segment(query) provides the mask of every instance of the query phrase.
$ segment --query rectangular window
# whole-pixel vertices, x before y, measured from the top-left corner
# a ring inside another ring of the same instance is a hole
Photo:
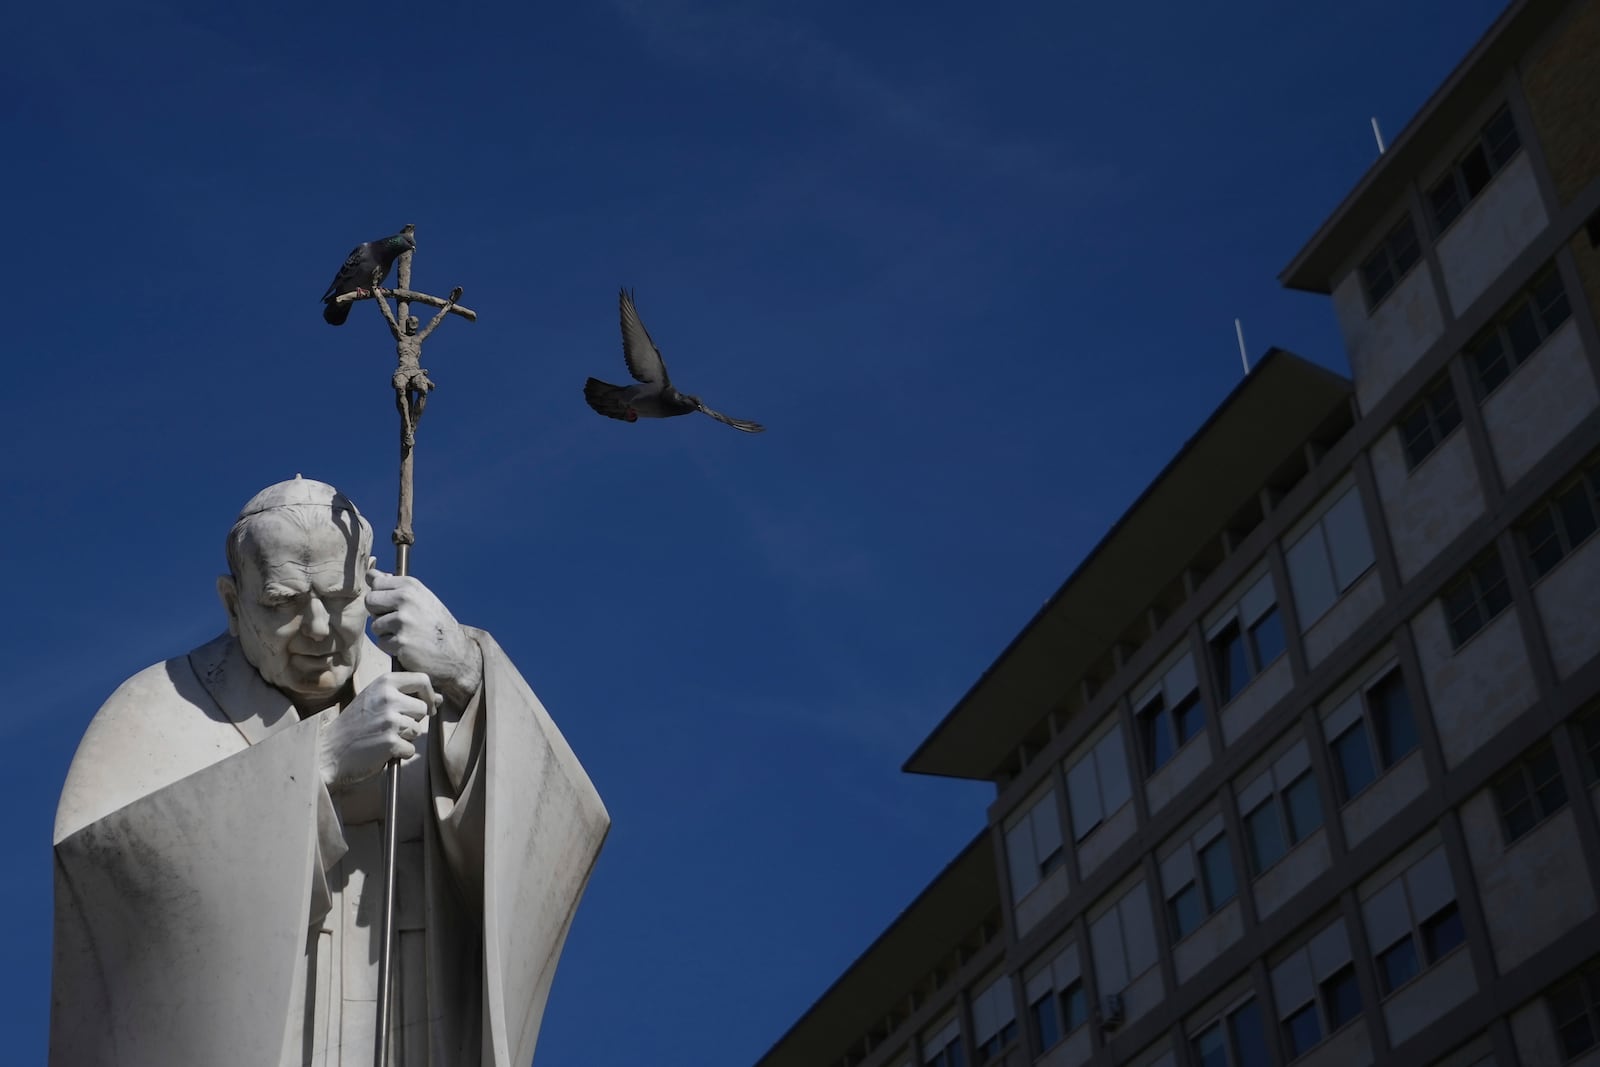
[[[1553,748],[1547,742],[1538,746],[1495,782],[1492,787],[1507,846],[1522,837],[1543,819],[1564,807],[1567,802],[1567,795]]]
[[[1090,923],[1091,948],[1101,996],[1119,993],[1157,963],[1157,954],[1149,892],[1145,882],[1141,881],[1131,887],[1113,906]]]
[[[1314,935],[1303,945],[1271,967],[1270,977],[1281,1030],[1291,1058],[1301,1055],[1361,1012],[1359,995],[1354,988],[1354,975],[1347,933],[1343,919],[1335,919]]]
[[[1600,781],[1600,704],[1580,714],[1575,721],[1576,739],[1581,751],[1585,773],[1590,782]]]
[[[1167,911],[1173,941],[1180,940],[1191,933],[1235,895],[1236,889],[1222,817],[1218,814],[1161,860],[1160,867],[1163,888],[1167,896]]]
[[[1192,656],[1184,653],[1165,671],[1159,683],[1144,694],[1137,703],[1136,719],[1146,774],[1150,775],[1164,767],[1183,746],[1202,732],[1205,724],[1204,710],[1198,691],[1198,680]]]
[[[1009,978],[1002,974],[972,998],[972,1011],[975,1041],[975,1062],[980,1065],[996,1060],[1015,1039],[1018,1029],[1015,1017],[1014,1002]]]
[[[1263,670],[1285,651],[1286,645],[1283,627],[1270,574],[1262,574],[1242,596],[1210,624],[1208,639],[1211,660],[1222,702],[1229,703]]]
[[[1545,999],[1555,1033],[1565,1059],[1571,1059],[1595,1047],[1600,1041],[1600,967],[1592,962],[1549,990]]]
[[[1447,374],[1438,378],[1424,389],[1422,397],[1399,421],[1397,428],[1402,444],[1408,470],[1415,470],[1462,421],[1453,386]]]
[[[1551,496],[1534,508],[1518,527],[1522,543],[1536,580],[1547,574],[1600,527],[1600,462],[1591,459],[1579,473],[1568,479]]]
[[[1362,912],[1374,956],[1381,994],[1387,996],[1464,943],[1465,935],[1443,846],[1438,846],[1398,877],[1362,901]]]
[[[1417,747],[1416,728],[1408,694],[1399,667],[1394,667],[1329,713],[1324,720],[1341,803],[1350,800]]]
[[[1352,964],[1347,964],[1322,982],[1319,988],[1320,999],[1327,1017],[1329,1032],[1335,1031],[1361,1014],[1362,1007],[1359,989]]]
[[[1370,315],[1420,259],[1420,248],[1412,219],[1408,212],[1384,238],[1375,250],[1358,268]]]
[[[924,1062],[928,1067],[964,1067],[964,1059],[961,1043],[960,1025],[957,1019],[952,1018],[945,1025],[935,1032],[924,1034],[922,1039]]]
[[[1514,122],[1507,108],[1502,107],[1483,127],[1466,150],[1428,191],[1427,198],[1435,234],[1441,234],[1504,166],[1513,158],[1521,145]]]
[[[1504,569],[1498,551],[1492,546],[1440,592],[1440,598],[1453,648],[1457,650],[1510,604],[1511,597]]]
[[[1009,872],[1011,876],[1013,903],[1021,901],[1043,880],[1065,863],[1059,815],[1053,790],[1048,790],[1005,832]]]
[[[1067,770],[1068,795],[1075,840],[1082,841],[1107,817],[1113,814],[1131,799],[1131,787],[1128,776],[1126,752],[1120,727],[1115,726]]]
[[[1568,300],[1556,269],[1551,265],[1533,283],[1529,288],[1513,298],[1493,323],[1469,343],[1465,350],[1480,402],[1485,399],[1565,322],[1571,313]]]
[[[1271,1060],[1267,1048],[1260,1012],[1255,1000],[1251,999],[1196,1034],[1192,1041],[1195,1060],[1202,1067],[1269,1067]]]
[[[1081,975],[1077,945],[1069,945],[1050,960],[1026,975],[1024,989],[1027,1002],[1035,1054],[1042,1054],[1087,1021],[1087,1000]]]
[[[1302,627],[1307,629],[1374,564],[1374,555],[1358,490],[1353,484],[1325,510],[1319,519],[1286,549],[1286,563]]]
[[[1302,742],[1293,746],[1267,771],[1239,790],[1238,797],[1246,840],[1246,850],[1252,876],[1258,876],[1284,856],[1290,848],[1302,841],[1322,825],[1322,813],[1315,779],[1310,769],[1307,746]]]

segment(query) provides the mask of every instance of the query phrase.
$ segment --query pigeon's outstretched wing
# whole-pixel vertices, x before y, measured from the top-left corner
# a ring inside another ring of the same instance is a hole
[[[586,401],[593,410],[609,418],[630,422],[637,422],[638,416],[626,402],[626,387],[618,386],[590,377],[585,382],[584,393]]]
[[[694,402],[699,411],[722,423],[726,424],[746,433],[759,433],[764,431],[765,427],[760,424],[751,421],[732,418],[712,409],[696,398]]]
[[[624,289],[619,291],[619,306],[624,355],[630,373],[639,383],[667,385],[669,380],[662,356],[639,318],[630,293]]]

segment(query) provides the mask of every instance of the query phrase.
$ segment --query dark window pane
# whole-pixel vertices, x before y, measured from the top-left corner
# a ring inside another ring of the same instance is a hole
[[[1497,552],[1492,552],[1477,565],[1474,571],[1474,577],[1485,619],[1492,618],[1510,604],[1510,595],[1502,562]]]
[[[1490,331],[1474,343],[1467,351],[1474,368],[1480,396],[1486,396],[1509,376],[1509,367],[1503,345],[1497,332]]]
[[[1180,939],[1186,936],[1199,926],[1205,917],[1204,907],[1199,888],[1191,881],[1168,901],[1170,922],[1174,940]]]
[[[1234,1056],[1234,1067],[1269,1067],[1270,1063],[1260,1012],[1256,1002],[1252,1000],[1228,1016],[1228,1025]]]
[[[1060,996],[1065,1031],[1069,1033],[1085,1023],[1088,1015],[1086,994],[1081,980],[1075,980]]]
[[[1491,162],[1496,170],[1505,165],[1520,147],[1520,141],[1515,124],[1508,110],[1502,110],[1484,127],[1484,139]]]
[[[1492,175],[1487,156],[1482,145],[1478,144],[1473,146],[1461,161],[1459,166],[1468,199],[1476,197],[1488,183]]]
[[[1400,673],[1394,670],[1368,691],[1367,697],[1372,713],[1381,765],[1386,769],[1416,748],[1417,739],[1409,701]]]
[[[1177,743],[1181,745],[1199,734],[1204,728],[1204,708],[1197,693],[1192,693],[1176,706],[1173,712],[1174,724],[1177,734]]]
[[[1389,266],[1387,249],[1381,248],[1360,267],[1364,288],[1366,289],[1370,306],[1375,306],[1387,295],[1394,285],[1394,278]]]
[[[1194,1051],[1200,1067],[1229,1067],[1226,1042],[1220,1025],[1213,1025],[1196,1037],[1194,1041]]]
[[[1485,621],[1480,612],[1473,585],[1469,577],[1464,576],[1441,594],[1441,603],[1454,647],[1458,648],[1479,630]]]
[[[1432,451],[1436,443],[1433,432],[1432,425],[1426,406],[1420,404],[1402,419],[1399,429],[1408,466],[1414,468]]]
[[[1321,1041],[1322,1037],[1320,1024],[1315,1003],[1311,1001],[1282,1021],[1288,1055],[1291,1059],[1304,1054]]]
[[[1295,780],[1284,792],[1285,805],[1288,814],[1290,841],[1297,844],[1322,824],[1322,813],[1315,778],[1308,771]]]
[[[1363,724],[1359,721],[1333,740],[1331,745],[1341,798],[1347,800],[1356,795],[1377,777]]]
[[[1054,1046],[1061,1039],[1060,1027],[1053,996],[1048,994],[1030,1006],[1038,1052],[1042,1052]]]
[[[1449,379],[1445,378],[1441,380],[1429,399],[1429,406],[1432,412],[1436,436],[1442,438],[1460,424],[1460,414],[1454,391]]]
[[[1217,673],[1219,690],[1224,703],[1228,702],[1242,690],[1251,678],[1243,639],[1237,621],[1231,623],[1211,641],[1213,663]]]
[[[1336,1030],[1359,1015],[1361,1011],[1361,1003],[1359,989],[1352,965],[1347,964],[1321,984],[1321,993],[1330,1031]]]
[[[1457,189],[1455,172],[1451,171],[1429,191],[1428,197],[1430,210],[1433,217],[1436,233],[1442,233],[1461,212],[1461,200]]]
[[[1547,507],[1529,521],[1523,532],[1528,549],[1528,557],[1537,577],[1542,577],[1555,567],[1565,555],[1557,532],[1556,515],[1553,508]]]
[[[1284,855],[1286,849],[1278,815],[1276,804],[1269,800],[1245,816],[1245,827],[1248,839],[1248,848],[1253,874],[1260,874]]]
[[[1175,751],[1171,730],[1162,700],[1158,696],[1139,713],[1142,746],[1146,760],[1147,771],[1152,772],[1164,766]]]
[[[1554,750],[1546,746],[1529,759],[1529,771],[1533,786],[1537,805],[1541,817],[1550,815],[1565,805],[1567,797]]]
[[[1408,215],[1391,234],[1388,242],[1388,246],[1396,277],[1403,275],[1419,260],[1420,252],[1415,229]]]
[[[1219,837],[1200,850],[1199,855],[1201,870],[1210,909],[1214,911],[1236,894],[1236,887],[1226,837]]]
[[[1531,303],[1525,299],[1517,306],[1505,323],[1505,328],[1514,364],[1519,365],[1531,355],[1540,345],[1542,337]]]
[[[1590,712],[1579,726],[1580,740],[1586,760],[1588,773],[1592,781],[1600,776],[1600,712]]]
[[[1250,634],[1256,657],[1257,670],[1263,669],[1283,653],[1286,647],[1284,631],[1280,614],[1275,604],[1251,626]]]
[[[1411,935],[1408,934],[1381,952],[1377,958],[1380,991],[1386,996],[1419,972],[1419,963]]]
[[[1567,320],[1570,312],[1565,291],[1558,274],[1553,271],[1539,281],[1533,289],[1533,301],[1538,311],[1546,337]]]
[[[1596,520],[1588,495],[1587,487],[1582,481],[1557,496],[1556,507],[1561,519],[1562,528],[1566,535],[1566,543],[1569,550],[1585,540],[1596,528]]]
[[[1421,932],[1427,961],[1431,965],[1464,941],[1464,929],[1457,904],[1452,902],[1421,923]]]
[[[1519,768],[1492,786],[1497,809],[1501,814],[1508,844],[1519,838],[1534,826],[1538,819],[1523,770]]]
[[[1592,1025],[1587,1015],[1582,1015],[1558,1029],[1558,1036],[1564,1055],[1570,1058],[1593,1047],[1596,1043]]]

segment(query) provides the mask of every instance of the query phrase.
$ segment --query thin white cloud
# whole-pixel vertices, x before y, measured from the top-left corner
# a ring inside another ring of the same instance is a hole
[[[723,67],[784,84],[810,94],[825,95],[850,114],[867,118],[903,137],[979,163],[998,173],[1056,183],[1064,182],[1101,184],[1115,178],[1115,169],[1104,163],[1065,163],[1048,144],[997,135],[967,117],[961,100],[945,87],[926,85],[911,87],[896,84],[787,11],[738,0],[611,0],[611,4],[657,55],[683,65]]]

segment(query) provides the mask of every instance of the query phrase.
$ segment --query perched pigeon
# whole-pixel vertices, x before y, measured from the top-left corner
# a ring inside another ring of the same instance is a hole
[[[373,284],[373,272],[380,269],[379,282],[385,278],[394,262],[402,253],[415,248],[414,238],[410,234],[404,232],[358,245],[352,250],[322,298],[326,306],[322,315],[329,325],[341,325],[347,320],[352,305],[348,302],[340,304],[334,302],[338,296],[363,289]]]
[[[698,411],[746,433],[761,433],[765,428],[757,423],[729,417],[706,406],[697,397],[682,393],[671,384],[661,353],[654,344],[638,316],[630,292],[623,290],[618,292],[624,355],[630,374],[640,385],[618,386],[589,377],[584,388],[585,399],[595,411],[607,417],[634,423],[640,418],[666,418]]]

